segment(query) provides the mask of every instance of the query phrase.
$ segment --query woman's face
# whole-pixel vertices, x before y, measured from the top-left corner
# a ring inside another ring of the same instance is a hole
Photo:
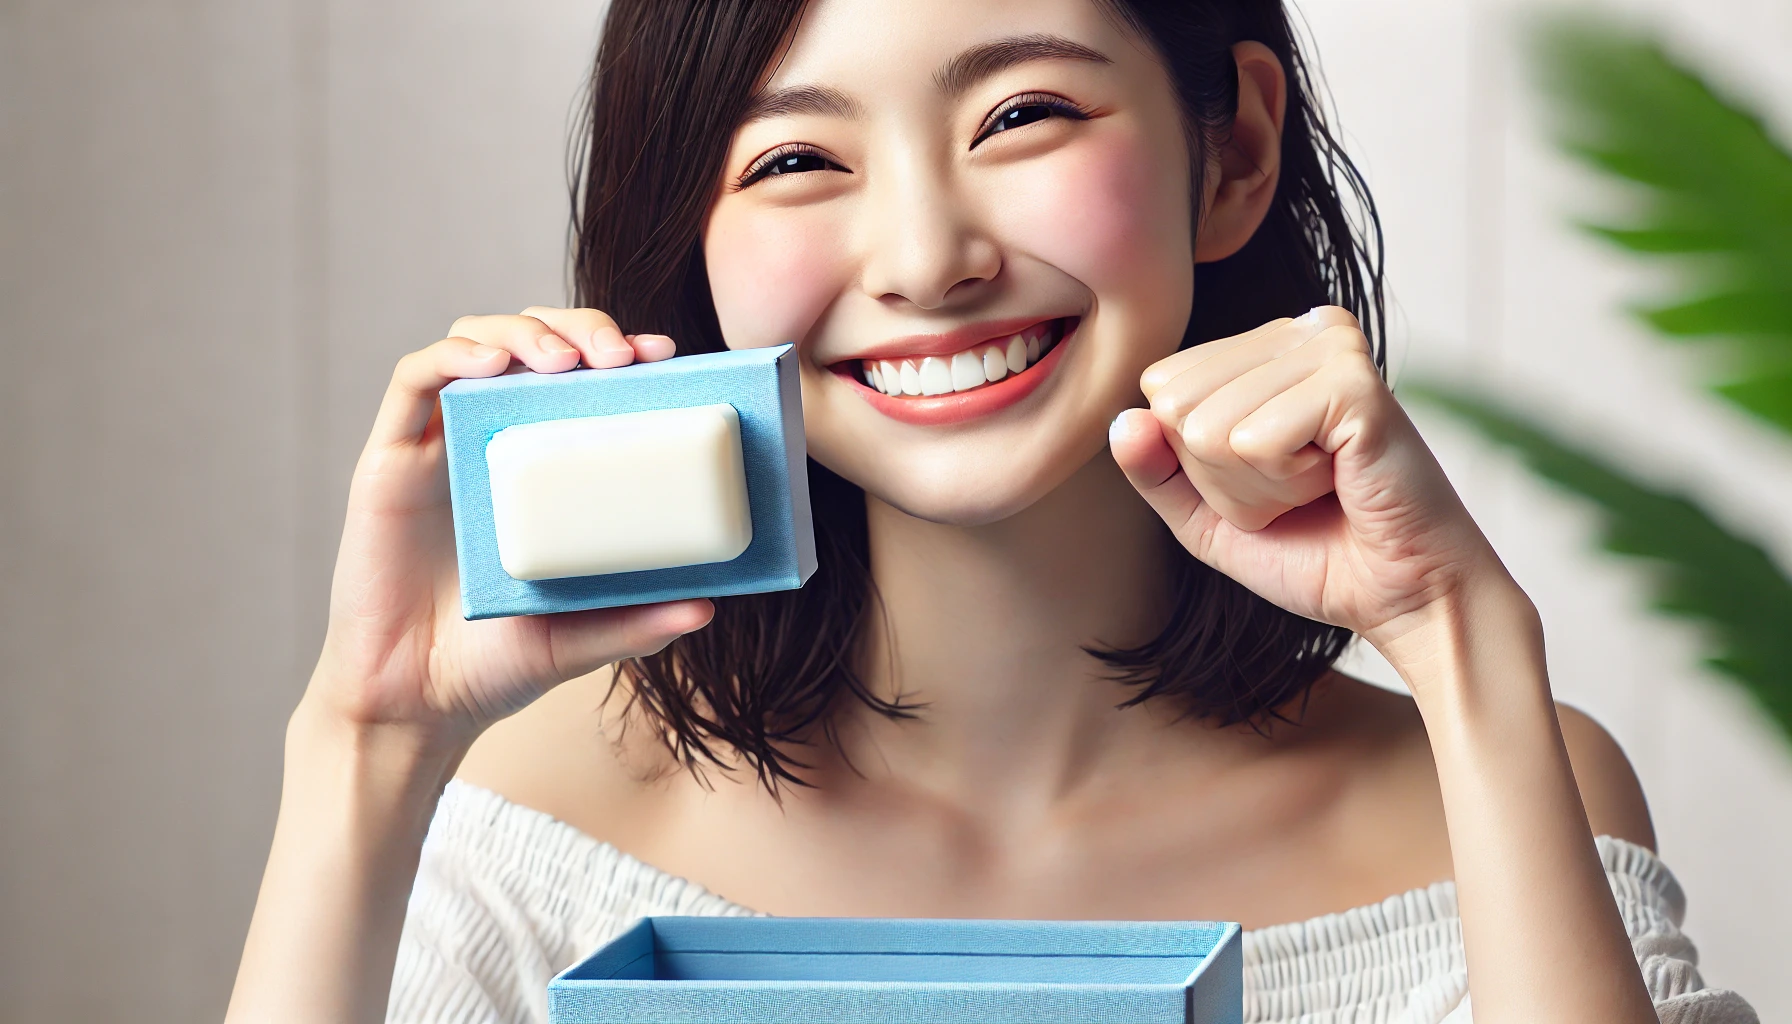
[[[1041,498],[1102,450],[1112,417],[1141,401],[1138,379],[1145,366],[1175,350],[1191,309],[1193,250],[1189,155],[1170,79],[1146,47],[1090,0],[815,0],[733,144],[704,236],[708,273],[723,335],[732,348],[798,343],[809,453],[834,471],[905,513],[964,526],[1005,518]]]

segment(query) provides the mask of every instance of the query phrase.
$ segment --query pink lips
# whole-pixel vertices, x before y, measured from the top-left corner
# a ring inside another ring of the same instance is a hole
[[[1070,324],[1061,339],[1041,359],[1021,372],[965,392],[927,397],[893,397],[866,385],[856,374],[836,366],[836,370],[872,408],[901,422],[926,426],[950,425],[989,415],[1018,403],[1034,391],[1055,368],[1067,344],[1081,322]],[[861,359],[934,354],[943,355],[969,348],[981,341],[1021,332],[1042,322],[1036,318],[975,325],[948,334],[896,340],[867,351]],[[859,365],[858,359],[842,365]]]
[[[950,356],[985,342],[997,342],[1062,317],[1028,317],[1004,319],[971,324],[940,334],[913,335],[889,339],[856,354],[855,358],[865,361],[932,356]]]

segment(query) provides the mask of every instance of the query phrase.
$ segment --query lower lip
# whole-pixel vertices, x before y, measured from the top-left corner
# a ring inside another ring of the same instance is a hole
[[[1062,353],[1076,333],[1080,323],[1063,336],[1045,356],[1022,372],[964,393],[924,397],[895,398],[869,386],[849,371],[840,371],[840,376],[879,412],[903,422],[926,426],[951,425],[992,414],[1020,402],[1035,390],[1054,369]]]

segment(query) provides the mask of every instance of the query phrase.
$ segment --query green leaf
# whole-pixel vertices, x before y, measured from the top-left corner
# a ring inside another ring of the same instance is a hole
[[[1680,298],[1637,308],[1640,317],[1669,338],[1716,338],[1728,352],[1727,365],[1783,366],[1792,361],[1792,153],[1772,136],[1758,115],[1712,88],[1702,77],[1675,61],[1656,40],[1624,24],[1584,14],[1552,17],[1538,22],[1533,38],[1539,78],[1557,104],[1557,138],[1564,151],[1603,173],[1628,183],[1639,201],[1634,219],[1624,224],[1582,225],[1595,235],[1626,250],[1680,266]],[[1784,411],[1792,402],[1792,376],[1773,374],[1714,387],[1715,393],[1779,428],[1792,430]]]
[[[1649,560],[1656,567],[1651,606],[1665,613],[1689,619],[1702,625],[1710,648],[1705,665],[1740,684],[1792,740],[1792,581],[1759,545],[1728,530],[1690,499],[1636,481],[1600,459],[1528,423],[1522,416],[1485,396],[1433,383],[1402,385],[1401,396],[1421,400],[1476,428],[1485,438],[1517,454],[1537,475],[1597,505],[1603,516],[1602,545],[1611,552]]]
[[[1618,246],[1638,253],[1657,254],[1671,253],[1676,254],[1723,252],[1733,246],[1736,241],[1734,236],[1710,225],[1696,225],[1684,227],[1661,226],[1648,228],[1614,228],[1583,222],[1581,228]]]
[[[1676,305],[1641,310],[1643,318],[1662,333],[1675,336],[1694,337],[1728,336],[1743,338],[1766,338],[1774,341],[1792,316],[1792,297],[1766,288],[1709,295]],[[1757,354],[1771,358],[1778,354],[1774,349]]]
[[[1735,404],[1792,434],[1792,370],[1783,370],[1716,386],[1714,390]]]

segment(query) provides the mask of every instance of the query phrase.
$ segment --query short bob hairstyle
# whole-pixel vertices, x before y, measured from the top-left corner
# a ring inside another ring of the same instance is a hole
[[[700,234],[733,134],[763,76],[793,32],[805,0],[613,0],[604,27],[573,156],[574,286],[578,304],[607,310],[625,332],[670,334],[684,354],[725,348],[709,287]],[[1181,344],[1194,345],[1331,302],[1359,317],[1382,365],[1383,310],[1380,225],[1365,184],[1328,129],[1280,0],[1093,0],[1154,47],[1179,94],[1199,197],[1204,156],[1224,142],[1238,103],[1234,44],[1252,39],[1271,48],[1287,70],[1289,85],[1279,185],[1272,209],[1252,240],[1232,258],[1198,267],[1193,310]],[[712,625],[621,667],[632,705],[685,768],[749,766],[774,794],[782,783],[803,784],[797,750],[820,741],[838,743],[831,719],[843,701],[858,701],[889,717],[912,717],[915,706],[871,691],[862,674],[864,624],[878,607],[869,570],[865,497],[860,489],[812,461],[809,468],[820,567],[801,591],[719,598]],[[1262,728],[1301,698],[1344,650],[1349,631],[1290,614],[1187,555],[1177,556],[1175,605],[1162,634],[1134,649],[1086,648],[1095,668],[1135,688],[1126,705],[1167,697],[1187,715]]]

